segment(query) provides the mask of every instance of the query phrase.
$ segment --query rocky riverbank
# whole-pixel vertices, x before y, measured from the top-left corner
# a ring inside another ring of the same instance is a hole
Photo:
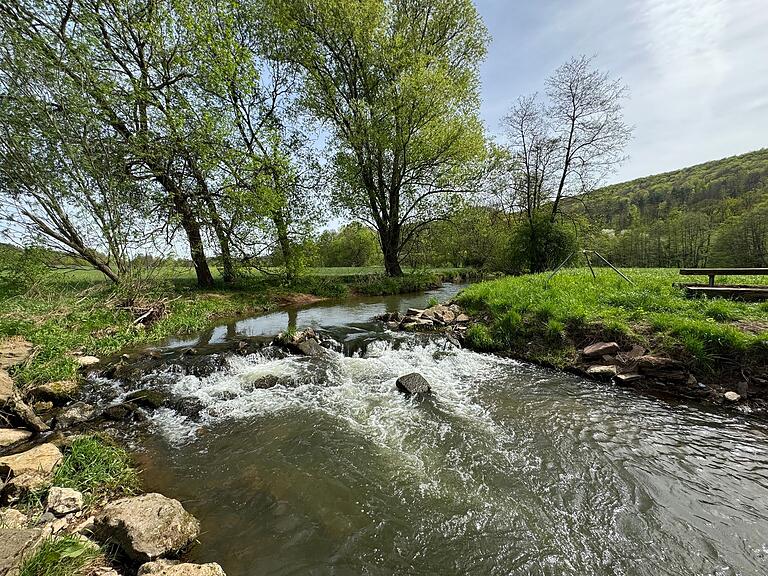
[[[46,570],[56,568],[55,574],[71,574],[81,576],[157,575],[172,576],[224,576],[222,568],[216,563],[201,565],[184,563],[180,559],[199,537],[200,524],[178,501],[156,493],[142,494],[132,484],[133,473],[121,459],[122,451],[95,437],[79,435],[71,427],[95,417],[96,407],[73,401],[79,387],[75,381],[46,384],[24,392],[16,387],[6,368],[25,361],[31,347],[16,346],[13,354],[0,355],[0,455],[0,576],[15,576],[19,574],[50,574]],[[87,367],[99,362],[96,358],[80,357],[80,366]],[[84,485],[83,491],[57,484],[74,482]],[[17,353],[26,347],[27,353]],[[111,485],[98,485],[102,481]]]
[[[618,342],[608,338],[601,340],[598,333],[575,344],[562,363],[555,364],[542,361],[530,353],[532,349],[540,350],[533,343],[513,349],[498,349],[494,352],[568,371],[593,381],[628,387],[657,396],[699,401],[738,410],[744,413],[768,414],[768,381],[760,377],[725,380],[713,380],[705,374],[697,373],[683,360],[664,353],[651,351],[640,343],[627,341]],[[403,315],[396,313],[378,317],[389,329],[414,332],[443,333],[457,344],[485,351],[469,334],[474,325],[487,330],[482,318],[474,318],[454,302],[421,309],[410,309]]]

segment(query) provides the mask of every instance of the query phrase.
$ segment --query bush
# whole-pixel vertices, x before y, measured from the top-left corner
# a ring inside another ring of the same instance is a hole
[[[561,222],[552,222],[543,215],[537,215],[530,222],[526,221],[517,225],[513,231],[511,242],[510,259],[511,266],[518,272],[539,272],[556,267],[577,249],[576,233],[572,228]]]

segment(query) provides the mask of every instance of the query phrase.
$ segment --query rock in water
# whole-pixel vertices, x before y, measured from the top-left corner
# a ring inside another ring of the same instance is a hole
[[[64,428],[87,422],[95,417],[97,413],[96,408],[92,405],[82,402],[77,402],[65,408],[57,417],[57,426],[60,428]]]
[[[396,382],[396,385],[398,389],[407,395],[418,394],[422,395],[431,393],[430,385],[427,380],[419,373],[412,373],[399,377]]]
[[[48,509],[56,515],[61,516],[81,510],[83,506],[83,495],[78,491],[70,488],[52,487],[49,491],[47,499],[47,503]]]
[[[39,385],[34,388],[29,392],[36,398],[45,401],[50,401],[56,404],[61,404],[71,399],[77,394],[79,387],[77,382],[69,380],[65,380]]]
[[[24,530],[4,529],[0,529],[0,575],[15,574],[18,567],[24,557],[31,553],[40,541],[41,537],[41,530],[37,529]]]
[[[226,576],[220,565],[216,563],[200,564],[178,563],[166,560],[161,560],[142,565],[138,572],[138,576]]]
[[[121,499],[107,505],[95,520],[95,533],[102,542],[111,542],[117,544],[128,557],[137,562],[147,562],[155,559],[174,555],[188,546],[196,539],[199,533],[199,522],[183,508],[180,502],[155,493]]]
[[[596,358],[617,353],[620,349],[619,345],[615,342],[605,343],[607,342],[599,342],[586,347],[582,351],[582,355],[587,358]]]
[[[741,397],[737,392],[733,391],[729,391],[724,394],[725,399],[730,402],[738,402],[741,398]]]

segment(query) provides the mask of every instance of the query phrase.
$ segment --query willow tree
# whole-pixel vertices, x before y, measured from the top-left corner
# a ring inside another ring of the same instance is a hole
[[[485,53],[488,34],[471,0],[271,0],[269,26],[279,38],[280,49],[273,57],[294,64],[303,74],[301,104],[329,131],[338,182],[334,196],[335,205],[377,230],[388,276],[402,276],[401,255],[410,243],[428,223],[445,217],[453,196],[466,191],[467,167],[483,152],[482,126],[478,118],[478,66]]]

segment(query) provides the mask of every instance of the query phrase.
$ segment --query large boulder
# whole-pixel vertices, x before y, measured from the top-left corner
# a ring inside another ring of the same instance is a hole
[[[80,511],[83,507],[83,494],[76,490],[69,488],[53,487],[48,491],[47,502],[47,506],[50,511],[57,516],[61,516]]]
[[[220,565],[216,563],[201,564],[179,563],[167,560],[160,560],[154,562],[143,564],[138,571],[138,576],[226,576]]]
[[[121,499],[107,505],[96,518],[94,529],[96,535],[101,541],[115,543],[132,560],[138,562],[147,562],[155,559],[174,555],[189,546],[199,535],[199,522],[183,508],[180,502],[155,493]]]
[[[23,558],[34,550],[41,540],[41,530],[37,529],[20,530],[10,529],[0,529],[0,576],[15,576],[18,572],[18,568]]]
[[[0,448],[10,446],[18,442],[29,439],[33,434],[29,431],[20,429],[2,428],[0,431]]]
[[[431,388],[427,380],[420,373],[410,373],[397,378],[396,385],[399,390],[407,395],[423,395],[431,393]]]

